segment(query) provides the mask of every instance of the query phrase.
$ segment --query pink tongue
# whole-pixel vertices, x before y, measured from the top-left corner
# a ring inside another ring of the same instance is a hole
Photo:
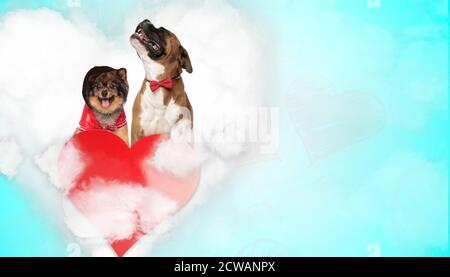
[[[108,108],[110,104],[109,100],[102,100],[101,103],[103,108]]]

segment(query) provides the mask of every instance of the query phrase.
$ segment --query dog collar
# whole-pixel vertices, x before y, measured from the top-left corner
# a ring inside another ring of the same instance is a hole
[[[168,89],[172,89],[173,87],[173,81],[181,77],[178,75],[172,78],[170,77],[168,77],[165,79],[160,81],[152,80],[147,80],[145,81],[149,82],[151,91],[154,92],[160,88],[162,87]]]
[[[81,119],[79,123],[79,128],[81,131],[96,130],[105,130],[113,132],[127,124],[125,112],[122,108],[122,110],[116,121],[112,126],[108,125],[104,127],[101,124],[98,120],[94,112],[86,105],[85,105],[83,109],[83,111]]]

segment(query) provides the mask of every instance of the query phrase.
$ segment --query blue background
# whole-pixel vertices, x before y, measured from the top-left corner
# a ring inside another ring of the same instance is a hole
[[[152,253],[158,256],[261,255],[318,256],[448,256],[448,6],[447,1],[394,1],[382,0],[380,8],[369,8],[365,0],[315,1],[230,1],[243,15],[270,28],[274,49],[273,82],[280,84],[269,95],[270,105],[280,107],[280,143],[278,159],[262,161],[239,170],[225,180],[222,191],[180,224],[172,233],[170,239],[156,245]],[[317,38],[321,49],[329,48],[338,53],[344,52],[348,55],[330,61],[324,73],[339,93],[351,88],[364,91],[380,100],[387,112],[386,122],[382,130],[374,136],[335,152],[312,165],[300,140],[285,102],[286,97],[298,77],[310,70],[310,66],[304,63],[313,47],[310,42],[304,40],[304,36]],[[36,208],[37,204],[13,182],[0,177],[0,256],[53,256],[68,255],[64,235]],[[114,21],[119,26],[126,12],[133,9],[139,1],[99,1],[81,1],[81,10],[109,36],[114,37]],[[4,1],[0,1],[0,16],[17,9],[35,9],[44,7],[56,10],[67,16],[69,9],[64,1]],[[429,97],[416,97],[412,90],[423,93]],[[355,40],[350,42],[342,37],[346,34]],[[330,16],[340,19],[336,25]]]

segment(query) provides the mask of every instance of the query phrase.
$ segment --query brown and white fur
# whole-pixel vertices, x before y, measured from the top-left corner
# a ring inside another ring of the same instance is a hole
[[[184,88],[184,84],[181,75],[183,68],[189,73],[193,71],[190,59],[187,52],[173,33],[161,27],[157,29],[149,20],[145,20],[137,26],[135,33],[130,38],[130,42],[135,49],[144,66],[145,74],[145,78],[135,100],[133,107],[133,114],[131,136],[131,144],[135,143],[144,136],[161,133],[170,133],[173,127],[182,120],[190,122],[190,129],[193,125],[193,113],[192,108]],[[153,92],[151,91],[149,81],[152,80],[160,81],[169,77],[173,79],[173,88],[169,89],[164,88],[160,88]]]

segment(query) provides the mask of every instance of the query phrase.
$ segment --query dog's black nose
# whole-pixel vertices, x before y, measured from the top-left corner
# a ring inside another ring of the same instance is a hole
[[[101,94],[102,97],[106,98],[108,94],[109,93],[105,90],[106,91],[102,91]]]

